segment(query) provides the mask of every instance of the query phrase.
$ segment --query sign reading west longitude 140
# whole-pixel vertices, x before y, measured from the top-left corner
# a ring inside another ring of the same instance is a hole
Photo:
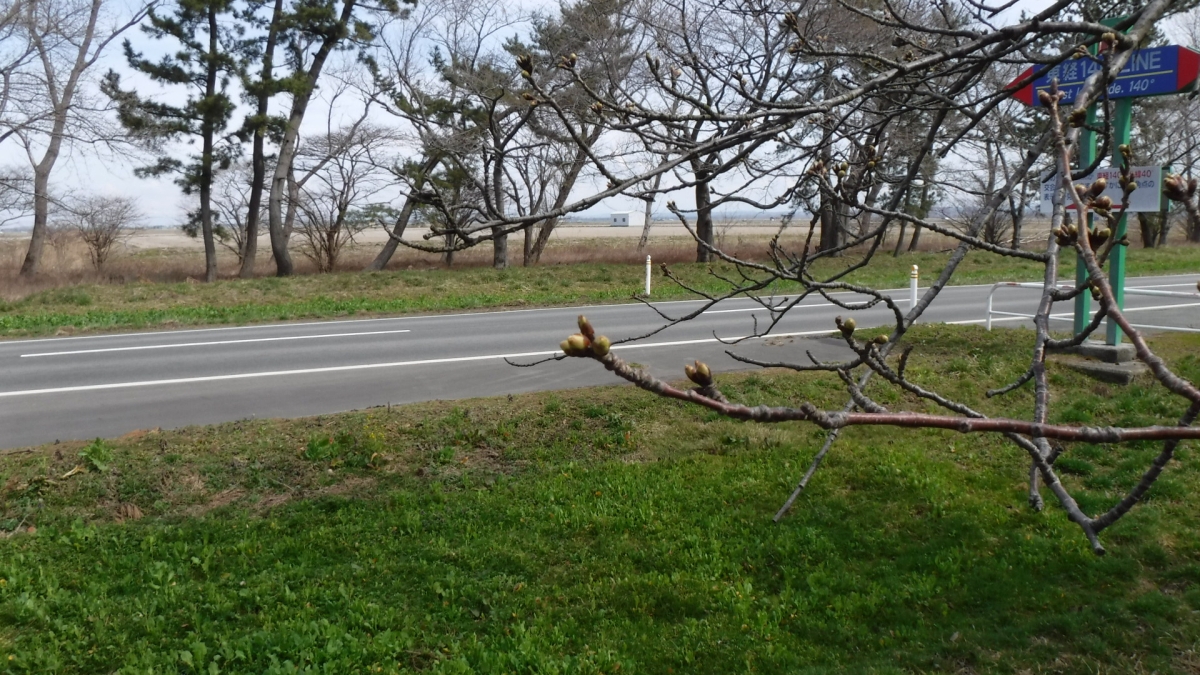
[[[1200,54],[1183,46],[1166,46],[1136,50],[1130,57],[1126,66],[1109,85],[1109,98],[1126,98],[1174,94],[1185,90],[1194,84],[1200,71]],[[1014,93],[1014,97],[1030,106],[1041,106],[1038,96],[1039,91],[1049,91],[1053,80],[1057,79],[1059,89],[1064,95],[1062,103],[1071,104],[1089,76],[1102,69],[1102,64],[1091,58],[1068,60],[1052,68],[1037,66],[1038,70],[1045,69],[1031,83]],[[1034,68],[1028,68],[1016,81],[1026,79],[1034,74]]]

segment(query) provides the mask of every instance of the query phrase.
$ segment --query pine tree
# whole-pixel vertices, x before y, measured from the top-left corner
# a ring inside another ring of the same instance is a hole
[[[179,0],[170,15],[150,13],[143,31],[156,40],[175,40],[179,49],[155,61],[145,58],[126,40],[124,44],[126,58],[131,67],[158,83],[186,88],[189,96],[182,106],[174,106],[140,96],[136,91],[121,89],[120,75],[110,70],[101,88],[117,103],[119,120],[128,130],[161,150],[155,164],[135,170],[140,177],[177,174],[176,183],[188,194],[198,194],[198,218],[203,237],[206,259],[205,279],[210,282],[216,279],[217,269],[211,194],[215,171],[228,167],[238,148],[221,137],[227,127],[235,106],[228,93],[230,81],[241,74],[243,68],[233,47],[242,31],[240,24],[232,23],[233,0]],[[163,142],[199,138],[201,152],[184,161]]]

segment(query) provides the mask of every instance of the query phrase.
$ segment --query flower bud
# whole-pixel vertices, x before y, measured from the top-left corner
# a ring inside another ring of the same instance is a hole
[[[710,368],[704,362],[694,361],[696,374],[703,379],[707,381],[711,381],[712,374]]]
[[[837,317],[834,322],[844,336],[848,337],[852,336],[856,329],[856,320],[852,317],[843,320],[841,317]]]
[[[595,333],[593,327],[585,316],[581,314],[578,316],[577,321],[578,326],[582,335],[590,340],[595,339]]]
[[[572,334],[567,341],[571,350],[570,354],[574,356],[582,356],[588,347],[588,341],[582,334]]]
[[[684,367],[685,374],[691,381],[695,382],[697,375],[695,367],[689,364]]]
[[[880,345],[887,344],[891,338],[886,334],[881,334],[876,336],[873,340],[874,344]]]
[[[592,343],[592,353],[600,357],[606,356],[610,352],[611,342],[606,336],[596,336]]]
[[[1098,196],[1106,190],[1107,186],[1107,179],[1100,177],[1090,185],[1088,192],[1092,197]]]
[[[572,348],[569,340],[563,340],[560,344],[560,349],[568,356],[572,355]]]
[[[1054,100],[1049,92],[1045,90],[1040,90],[1038,96],[1039,102],[1045,106],[1050,106]]]

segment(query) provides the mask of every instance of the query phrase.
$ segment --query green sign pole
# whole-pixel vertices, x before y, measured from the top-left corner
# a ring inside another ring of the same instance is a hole
[[[1079,165],[1081,169],[1088,167],[1094,162],[1097,149],[1097,132],[1090,130],[1097,126],[1098,117],[1095,104],[1088,108],[1087,125],[1081,130],[1078,155]],[[1079,334],[1084,330],[1090,321],[1091,296],[1090,292],[1082,292],[1076,296],[1074,301],[1073,334]],[[1075,280],[1076,288],[1082,288],[1088,284],[1089,275],[1081,255],[1076,251],[1076,269]],[[1090,232],[1092,223],[1092,214],[1089,214],[1087,228]],[[1070,203],[1071,198],[1070,194],[1063,194],[1064,202]]]
[[[1123,160],[1119,148],[1130,142],[1133,98],[1117,99],[1115,104],[1114,139],[1112,146],[1112,165],[1118,168]],[[1109,279],[1118,308],[1124,310],[1126,267],[1126,246],[1116,245],[1111,252],[1108,260],[1109,268]],[[1117,345],[1121,343],[1123,332],[1116,322],[1109,317],[1106,321],[1106,345]],[[1114,237],[1119,240],[1127,235],[1127,214],[1121,214]]]

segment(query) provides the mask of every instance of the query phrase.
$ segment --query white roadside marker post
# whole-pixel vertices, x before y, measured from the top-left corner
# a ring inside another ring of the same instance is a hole
[[[918,282],[919,272],[918,265],[913,264],[910,275],[909,300],[910,311],[915,307],[918,301]]]
[[[651,256],[647,254],[645,268],[645,286],[644,293],[646,297],[650,297],[651,287],[651,271],[652,269]]]

